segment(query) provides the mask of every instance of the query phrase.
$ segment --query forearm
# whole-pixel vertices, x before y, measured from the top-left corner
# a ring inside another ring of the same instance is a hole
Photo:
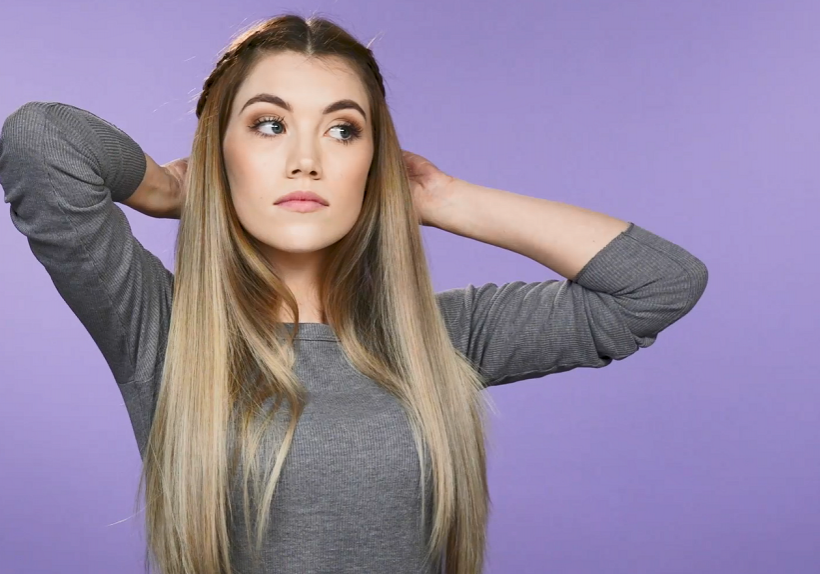
[[[129,198],[121,202],[137,211],[153,217],[168,218],[179,218],[179,205],[178,190],[173,178],[149,156],[145,154],[147,164],[145,174],[139,186]]]
[[[585,265],[605,246],[630,226],[628,222],[597,212],[563,203],[477,185],[457,179],[448,190],[430,225],[466,237],[474,239],[524,255],[546,266],[566,278],[573,280]]]

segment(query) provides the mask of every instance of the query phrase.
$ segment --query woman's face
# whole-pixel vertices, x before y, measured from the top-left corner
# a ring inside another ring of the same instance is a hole
[[[360,214],[367,177],[373,156],[373,141],[368,96],[358,77],[340,60],[311,60],[292,51],[266,56],[260,60],[238,90],[223,142],[223,149],[232,200],[241,223],[245,230],[269,248],[266,254],[274,261],[293,266],[308,254],[320,255],[320,251],[337,242],[349,232]],[[291,211],[274,203],[278,198],[295,191],[311,191],[325,199],[329,205],[310,212]],[[262,101],[247,102],[261,96]]]

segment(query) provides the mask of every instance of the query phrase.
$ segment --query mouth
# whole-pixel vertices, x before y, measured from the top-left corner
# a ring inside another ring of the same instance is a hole
[[[317,211],[317,210],[325,208],[326,206],[316,201],[310,200],[291,200],[275,204],[275,205],[290,211],[302,213]]]

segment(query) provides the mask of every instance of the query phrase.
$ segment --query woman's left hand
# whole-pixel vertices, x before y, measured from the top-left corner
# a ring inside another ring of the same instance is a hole
[[[446,202],[448,191],[457,178],[444,173],[424,157],[406,150],[402,150],[407,171],[414,203],[421,225],[432,225],[436,211],[442,208]]]

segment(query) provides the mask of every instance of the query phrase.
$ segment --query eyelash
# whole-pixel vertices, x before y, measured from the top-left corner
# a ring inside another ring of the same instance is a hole
[[[336,139],[344,145],[349,145],[361,137],[362,131],[361,127],[354,123],[346,121],[335,125],[330,128],[342,127],[348,130],[351,135],[349,139]],[[277,137],[282,134],[277,134],[273,135],[265,134],[256,129],[262,124],[272,122],[279,123],[285,126],[284,119],[277,116],[269,116],[258,119],[254,124],[248,127],[252,133],[261,137],[268,138]]]

